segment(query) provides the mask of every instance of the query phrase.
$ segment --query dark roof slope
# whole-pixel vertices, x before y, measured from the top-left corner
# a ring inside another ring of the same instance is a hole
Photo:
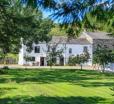
[[[53,44],[53,43],[57,44],[55,43],[60,43],[73,44],[78,44],[83,45],[86,44],[84,45],[89,44],[91,43],[85,38],[81,38],[69,39],[67,37],[63,36],[53,36],[51,41],[49,43]]]
[[[110,33],[102,32],[85,32],[93,39],[114,39],[114,37],[110,36]]]
[[[75,39],[72,39],[66,42],[69,44],[78,44],[85,45],[83,44],[87,45],[85,44],[90,44],[90,43],[87,39],[83,38],[79,38]]]

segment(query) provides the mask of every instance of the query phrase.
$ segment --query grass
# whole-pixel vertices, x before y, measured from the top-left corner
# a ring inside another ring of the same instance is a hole
[[[81,70],[83,71],[77,70],[51,70],[44,69],[40,70],[9,70],[7,74],[4,74],[0,75],[0,104],[114,104],[114,74],[108,73],[103,74],[95,71],[87,71]]]

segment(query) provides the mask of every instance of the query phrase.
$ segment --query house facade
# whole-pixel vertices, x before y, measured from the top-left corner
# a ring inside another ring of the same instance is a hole
[[[56,64],[59,65],[67,65],[69,60],[70,55],[71,56],[75,56],[78,55],[83,54],[85,49],[87,50],[90,56],[90,58],[87,63],[84,64],[88,65],[92,65],[92,45],[88,40],[84,38],[72,39],[68,40],[66,37],[62,36],[53,36],[51,41],[48,43],[43,42],[38,44],[34,44],[32,45],[33,49],[30,53],[26,51],[26,46],[22,44],[22,48],[20,50],[19,56],[19,60],[18,64],[21,65],[30,65],[43,66],[47,66],[47,57],[49,49],[49,46],[53,46],[56,45],[56,50],[63,50],[61,57],[57,57],[56,60]],[[25,57],[27,56],[27,57],[31,57],[31,61],[27,61]]]
[[[26,46],[22,44],[22,48],[20,49],[19,56],[19,60],[18,64],[21,65],[28,65],[43,66],[47,66],[47,58],[49,50],[49,46],[56,46],[56,50],[63,50],[61,57],[56,57],[56,59],[55,60],[57,65],[67,65],[69,60],[70,55],[71,56],[75,56],[78,55],[83,54],[85,49],[88,51],[90,58],[87,63],[84,63],[84,65],[92,65],[93,55],[93,53],[96,48],[99,44],[102,45],[103,45],[112,49],[114,49],[114,38],[107,35],[109,33],[99,32],[83,32],[80,36],[79,38],[75,39],[67,39],[67,37],[61,36],[53,36],[51,41],[48,43],[42,42],[38,44],[34,44],[32,45],[33,49],[31,52],[27,52],[26,50]],[[26,60],[26,56],[27,57],[31,58],[31,60]]]

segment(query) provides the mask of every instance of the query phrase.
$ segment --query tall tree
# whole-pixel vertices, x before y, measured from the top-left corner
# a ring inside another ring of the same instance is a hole
[[[49,8],[47,9],[52,9],[54,11],[52,16],[51,16],[55,21],[55,19],[59,20],[61,24],[66,27],[67,24],[67,29],[68,35],[73,36],[77,35],[82,31],[85,29],[90,31],[100,30],[109,32],[114,33],[114,11],[114,0],[28,0],[28,2],[26,3],[29,5],[36,7],[40,6],[44,8],[44,9]],[[27,0],[23,0],[26,1],[27,1]]]
[[[85,18],[84,19],[84,28],[88,30],[94,30],[92,31],[97,30],[105,31],[109,32],[114,33],[114,11],[113,13],[114,10],[112,9],[108,10],[107,8],[107,10],[103,10],[103,9],[99,7],[100,8],[97,8],[91,12],[87,14]]]
[[[25,8],[21,6],[20,7],[20,3],[14,2],[10,2],[10,3],[4,0],[0,2],[0,47],[1,53],[5,54],[4,57],[7,53],[12,52],[16,52],[16,54],[19,50],[20,45],[21,41],[21,38],[23,38],[23,41],[25,45],[29,46],[28,50],[29,49],[30,51],[33,42],[36,43],[38,43],[40,41],[46,41],[46,43],[50,39],[48,35],[48,32],[50,32],[52,26],[52,22],[48,19],[43,19],[42,16],[41,12],[40,12],[37,10],[30,7],[26,8]]]
[[[114,55],[113,51],[108,49],[104,47],[99,46],[98,48],[97,46],[96,52],[95,50],[93,57],[94,55],[93,60],[95,64],[99,64],[101,66],[102,72],[104,72],[107,64],[114,62]]]
[[[48,49],[47,52],[48,53],[47,56],[47,62],[49,63],[47,63],[50,67],[51,69],[52,66],[57,64],[56,60],[57,62],[57,58],[61,58],[62,56],[62,54],[64,50],[64,48],[58,49],[58,46],[60,41],[57,43],[51,43],[47,44]]]

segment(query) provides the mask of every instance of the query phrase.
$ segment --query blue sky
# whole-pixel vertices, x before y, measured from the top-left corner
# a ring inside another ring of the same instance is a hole
[[[43,12],[43,16],[44,18],[50,17],[51,14],[55,13],[50,10],[41,10]],[[113,3],[114,4],[114,0],[96,0],[96,3],[100,4],[99,3],[103,3],[103,2],[108,1],[109,3]],[[83,16],[85,15],[85,12],[82,13],[83,12],[79,13],[79,15],[78,15],[80,20],[82,20]],[[58,22],[61,22],[57,20],[54,20],[54,22],[58,23]],[[25,2],[27,2],[27,0],[22,0],[24,4]],[[87,12],[89,9],[87,8]],[[60,1],[60,0],[57,0],[57,1]],[[70,1],[70,0],[67,0]],[[84,1],[84,0],[81,0]],[[63,1],[64,1],[64,0]],[[66,1],[66,0],[65,0]],[[61,19],[60,19],[61,20]]]
[[[47,10],[42,10],[43,16],[43,18],[50,18],[50,17],[54,12]],[[59,21],[58,20],[54,20],[53,19],[54,23],[59,23]]]
[[[52,14],[48,11],[44,11],[43,9],[43,17],[46,18],[50,16]]]

